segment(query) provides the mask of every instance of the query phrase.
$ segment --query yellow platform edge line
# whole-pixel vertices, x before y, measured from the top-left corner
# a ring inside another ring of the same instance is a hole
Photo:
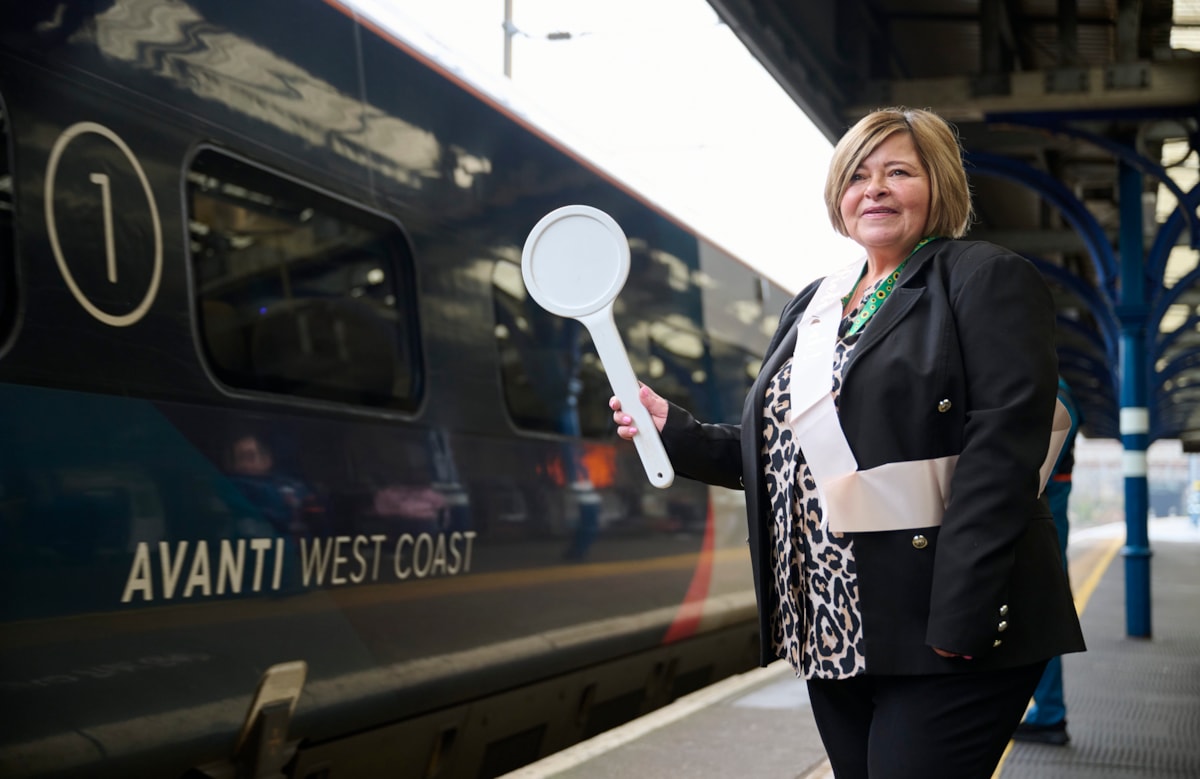
[[[1098,561],[1091,569],[1083,582],[1074,595],[1075,608],[1078,614],[1082,615],[1090,598],[1103,575],[1107,570],[1116,554],[1123,545],[1124,537],[1114,537],[1102,548]],[[1000,779],[1005,763],[1013,748],[1013,743],[1011,740],[1006,747],[991,779]]]

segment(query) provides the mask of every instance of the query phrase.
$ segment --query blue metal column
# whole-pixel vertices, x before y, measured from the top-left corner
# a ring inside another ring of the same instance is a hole
[[[1121,394],[1120,429],[1124,450],[1123,460],[1126,526],[1126,544],[1121,551],[1125,561],[1126,603],[1126,630],[1129,637],[1147,637],[1151,636],[1150,561],[1151,552],[1148,537],[1148,513],[1147,448],[1149,443],[1148,382],[1150,367],[1147,362],[1145,330],[1149,307],[1147,302],[1143,250],[1142,174],[1124,161],[1119,162],[1119,206],[1120,210],[1119,263],[1120,284],[1118,296],[1117,314],[1121,327]]]

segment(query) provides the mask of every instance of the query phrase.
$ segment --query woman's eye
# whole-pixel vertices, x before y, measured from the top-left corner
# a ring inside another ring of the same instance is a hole
[[[901,169],[893,169],[889,175],[896,176],[908,176],[908,171]]]

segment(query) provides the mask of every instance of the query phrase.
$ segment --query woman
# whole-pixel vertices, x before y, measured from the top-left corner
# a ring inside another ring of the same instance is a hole
[[[658,428],[678,475],[745,491],[751,556],[758,598],[763,665],[782,656],[807,680],[813,713],[838,779],[989,778],[1050,656],[1085,649],[1048,508],[1039,493],[1058,448],[1051,440],[1057,377],[1053,302],[1037,271],[1025,259],[992,244],[960,241],[972,216],[969,191],[956,134],[945,121],[925,110],[886,109],[864,117],[841,139],[833,155],[824,193],[833,225],[865,248],[865,262],[810,285],[786,306],[738,425],[706,425],[644,386],[640,397]],[[615,398],[610,403],[620,436],[631,439],[637,432]]]

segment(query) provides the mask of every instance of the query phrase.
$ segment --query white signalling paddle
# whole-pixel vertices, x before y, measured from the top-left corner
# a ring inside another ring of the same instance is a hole
[[[627,239],[621,227],[607,213],[586,205],[569,205],[550,212],[535,225],[525,242],[522,255],[522,275],[527,290],[535,302],[554,315],[579,320],[589,331],[614,393],[638,430],[633,439],[650,484],[665,489],[673,482],[674,472],[654,422],[639,397],[639,386],[613,318],[613,302],[625,284],[630,268],[630,253]]]

